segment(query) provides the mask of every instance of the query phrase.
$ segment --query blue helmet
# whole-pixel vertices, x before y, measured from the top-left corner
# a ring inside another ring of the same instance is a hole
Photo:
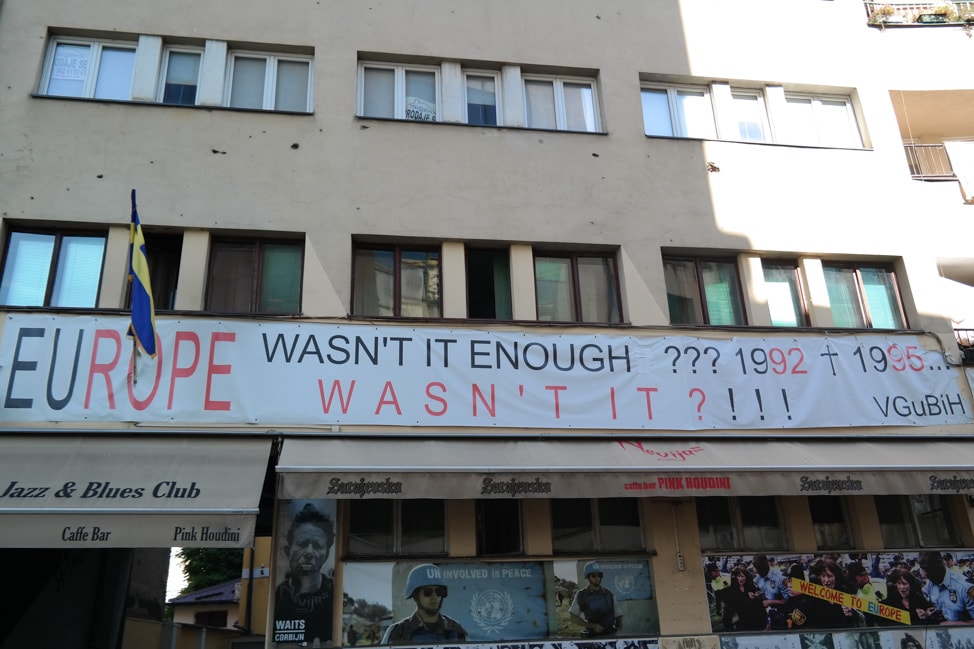
[[[591,561],[586,563],[583,570],[583,579],[587,579],[591,573],[598,573],[602,574],[603,572],[598,562],[596,561]]]
[[[414,567],[409,573],[407,577],[405,589],[405,599],[410,599],[418,588],[426,586],[438,586],[444,588],[444,597],[447,586],[444,581],[439,567],[434,564],[421,564]]]

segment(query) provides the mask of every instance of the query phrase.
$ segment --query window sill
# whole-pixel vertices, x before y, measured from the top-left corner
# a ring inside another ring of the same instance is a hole
[[[494,129],[508,131],[546,132],[564,134],[607,136],[608,131],[584,131],[536,128],[517,126],[510,126],[501,124],[491,125],[468,124],[463,122],[427,121],[355,115],[356,121],[365,122],[384,122],[417,124],[431,126],[451,126],[467,128]],[[369,128],[363,124],[360,128]]]

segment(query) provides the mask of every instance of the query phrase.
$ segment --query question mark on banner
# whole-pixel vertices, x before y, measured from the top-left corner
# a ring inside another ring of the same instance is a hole
[[[699,395],[700,399],[696,407],[698,415],[698,420],[702,420],[702,416],[701,412],[704,405],[706,401],[706,396],[703,390],[699,388],[694,388],[689,391],[688,396],[693,397],[695,393]]]
[[[679,348],[673,345],[668,345],[663,352],[665,356],[671,350],[675,351],[675,356],[672,362],[672,369],[673,373],[677,373],[676,364],[680,358],[681,354]]]

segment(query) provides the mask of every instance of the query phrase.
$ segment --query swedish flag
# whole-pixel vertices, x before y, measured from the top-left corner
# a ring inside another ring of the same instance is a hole
[[[132,208],[130,230],[129,278],[131,284],[131,321],[127,336],[133,336],[138,345],[145,353],[154,358],[156,354],[156,332],[154,308],[145,243],[136,206],[136,193],[134,188],[131,193]]]

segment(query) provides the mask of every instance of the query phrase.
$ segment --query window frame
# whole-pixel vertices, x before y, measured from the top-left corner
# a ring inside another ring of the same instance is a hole
[[[397,244],[363,243],[354,243],[352,252],[351,295],[351,315],[356,317],[377,318],[407,318],[438,319],[443,318],[443,254],[441,246]],[[403,253],[414,253],[435,253],[437,261],[437,286],[439,287],[437,303],[439,313],[435,316],[402,316],[403,307],[402,284],[402,263]],[[356,295],[358,291],[358,251],[391,252],[393,256],[393,315],[368,314],[360,312],[362,305],[357,304]]]
[[[64,98],[91,99],[107,101],[131,101],[133,84],[135,76],[135,60],[138,45],[136,41],[117,39],[104,39],[58,36],[54,36],[49,39],[42,75],[38,85],[38,94],[49,97]],[[50,88],[58,45],[73,46],[85,46],[89,48],[89,57],[81,94],[51,94]],[[133,58],[132,75],[129,82],[128,98],[122,99],[95,96],[105,49],[131,50]]]
[[[826,269],[852,270],[855,281],[856,297],[860,316],[864,323],[862,327],[849,327],[856,328],[893,330],[901,330],[910,328],[895,269],[892,264],[851,261],[822,261],[827,291],[830,284]],[[895,304],[886,305],[899,316],[901,326],[888,329],[874,326],[867,293],[864,285],[862,274],[863,269],[877,270],[887,272],[891,281],[891,288],[896,297]],[[830,312],[832,307],[830,294]]]
[[[448,517],[446,501],[442,499],[373,499],[371,500],[353,500],[348,503],[347,517],[348,523],[344,541],[344,560],[375,559],[407,557],[444,557],[448,555],[447,521]],[[437,503],[441,509],[442,522],[441,548],[436,552],[422,551],[411,552],[403,549],[405,535],[404,524],[407,516],[403,511],[404,503],[426,507],[430,503]],[[388,503],[392,509],[387,532],[391,538],[392,546],[388,551],[384,549],[373,551],[352,551],[353,539],[357,531],[352,527],[353,515],[352,510],[358,507],[368,507],[376,503]]]
[[[298,315],[302,313],[305,246],[303,239],[259,237],[226,236],[228,237],[212,237],[206,268],[206,286],[203,311],[214,313],[227,313],[265,315]],[[250,279],[250,311],[227,311],[214,309],[210,304],[216,289],[214,282],[214,248],[220,244],[252,244],[255,256]],[[293,312],[264,311],[260,309],[261,299],[261,287],[265,258],[263,252],[266,245],[288,245],[299,249],[301,254],[298,270],[298,281],[297,310]]]
[[[498,499],[489,499],[479,498],[474,500],[476,551],[476,557],[525,556],[524,536],[525,532],[523,499],[512,498]],[[504,507],[517,509],[516,530],[503,529],[516,517],[507,516],[510,512],[501,511]],[[512,541],[517,547],[505,546]]]
[[[551,517],[552,551],[555,555],[592,553],[609,554],[621,554],[642,552],[646,550],[646,544],[642,512],[637,498],[625,497],[621,498],[585,498],[551,499]],[[589,505],[589,525],[588,532],[592,543],[585,547],[571,548],[572,547],[559,548],[555,535],[557,527],[555,505],[569,505],[581,506],[583,502]],[[624,501],[633,507],[636,518],[636,526],[639,536],[637,545],[625,547],[607,548],[606,538],[613,535],[602,530],[608,525],[603,519],[603,505],[615,500]]]
[[[794,259],[761,258],[762,270],[762,280],[765,284],[765,295],[769,309],[772,322],[772,326],[779,327],[806,327],[810,326],[810,316],[798,260]],[[769,267],[774,267],[791,271],[794,283],[794,301],[792,305],[799,307],[801,317],[796,325],[785,324],[775,324],[771,296],[766,293],[768,284],[767,273]]]
[[[730,94],[731,105],[735,107],[732,116],[736,131],[733,137],[727,139],[741,142],[754,143],[773,143],[775,139],[771,126],[764,89],[759,89],[730,87]],[[756,97],[759,123],[762,130],[763,138],[759,140],[741,137],[740,131],[741,121],[741,114],[736,108],[741,104],[737,104],[739,97]]]
[[[1,305],[5,308],[20,306],[34,308],[55,308],[60,309],[83,308],[97,308],[105,272],[105,265],[108,254],[108,232],[103,230],[63,229],[22,227],[10,226],[6,233],[4,244],[2,266],[0,266],[0,284],[2,282],[12,258],[10,248],[14,234],[39,235],[54,237],[42,303],[25,305]],[[58,278],[58,273],[64,242],[67,237],[100,239],[102,243],[101,259],[97,284],[93,287],[94,304],[78,306],[51,304]]]
[[[499,72],[492,70],[472,69],[462,68],[462,77],[463,105],[464,109],[463,122],[467,124],[471,124],[469,120],[469,106],[470,106],[468,94],[469,90],[468,81],[468,77],[489,77],[494,81],[495,92],[494,96],[495,100],[495,124],[472,124],[476,126],[504,126],[503,113],[503,104],[501,76]]]
[[[314,61],[312,56],[293,54],[284,54],[242,49],[235,49],[227,52],[227,57],[224,82],[223,107],[238,110],[255,110],[288,113],[308,114],[312,113],[313,95]],[[264,80],[262,90],[262,107],[256,107],[236,106],[232,105],[233,75],[237,59],[265,59]],[[299,62],[308,64],[307,82],[305,89],[306,95],[305,110],[299,111],[280,109],[276,107],[278,98],[277,87],[278,70],[281,62]]]
[[[696,297],[700,301],[702,322],[673,322],[673,313],[669,313],[671,326],[748,326],[747,310],[743,282],[737,258],[732,256],[724,256],[669,254],[663,253],[662,258],[665,272],[666,262],[689,262],[693,264],[697,293]],[[707,297],[703,277],[702,263],[712,263],[727,264],[734,270],[736,282],[736,294],[737,304],[740,309],[740,322],[729,324],[723,323],[715,324],[711,322],[710,307]],[[668,308],[670,292],[667,286]]]
[[[464,251],[467,310],[466,314],[468,319],[508,322],[513,321],[513,291],[510,248],[498,248],[466,246]],[[489,283],[491,294],[488,300],[481,300],[475,290]],[[479,313],[486,301],[493,305],[493,316],[487,316]],[[498,273],[493,266],[501,259],[506,262],[505,272]],[[492,264],[489,270],[480,265],[488,257]],[[507,282],[502,288],[498,280]],[[476,310],[478,315],[471,315]]]
[[[200,97],[200,89],[203,65],[204,49],[185,46],[164,45],[162,60],[160,64],[159,79],[156,97],[156,101],[161,104],[169,106],[198,106]],[[172,103],[164,101],[168,77],[170,60],[172,54],[195,54],[199,55],[199,64],[197,70],[197,76],[195,86],[196,90],[193,104]]]
[[[624,322],[621,282],[617,253],[605,253],[582,251],[556,251],[534,248],[533,253],[533,263],[536,313],[539,321],[552,322],[619,324]],[[584,319],[581,280],[582,276],[579,269],[579,259],[595,259],[608,260],[612,267],[612,280],[614,284],[614,290],[611,298],[614,303],[617,317],[616,321],[596,320],[588,320]],[[538,264],[539,258],[548,259],[568,259],[569,263],[572,297],[571,308],[572,320],[563,320],[545,319],[541,317],[540,291],[538,289]]]
[[[665,91],[667,96],[668,116],[672,135],[647,134],[645,108],[643,103],[644,134],[648,137],[664,137],[680,139],[693,139],[710,140],[719,138],[713,94],[709,85],[642,83],[640,90],[640,95],[642,103],[642,92],[648,90]],[[703,93],[703,104],[708,110],[710,129],[708,133],[696,134],[688,134],[686,126],[686,120],[678,100],[681,92]]]
[[[789,91],[784,91],[784,98],[785,104],[794,99],[807,99],[811,101],[812,122],[817,142],[800,141],[800,139],[795,137],[794,127],[789,124],[789,137],[786,143],[829,148],[864,148],[863,135],[851,96],[822,93],[813,93]],[[823,127],[826,122],[819,119],[823,102],[842,102],[845,106],[845,112],[850,134],[855,134],[855,142],[849,142],[842,144],[833,144],[823,137]],[[790,120],[790,114],[785,114],[786,117]]]
[[[357,115],[362,118],[373,119],[391,119],[410,122],[435,123],[443,121],[442,82],[440,67],[433,65],[411,64],[400,64],[378,61],[358,61]],[[408,72],[434,73],[435,105],[435,120],[412,119],[406,116],[406,76]],[[393,112],[391,116],[365,115],[365,94],[366,88],[365,77],[367,69],[392,70],[394,74],[393,79]]]
[[[815,495],[808,497],[809,514],[815,536],[817,549],[821,551],[848,550],[856,547],[849,521],[845,498],[837,495]],[[823,542],[828,533],[827,527],[835,525],[841,525],[843,529],[843,535],[845,542],[830,544]],[[822,511],[822,505],[832,504],[831,510],[838,512],[839,521],[816,521],[816,511]],[[814,506],[812,502],[819,503],[818,507]]]
[[[527,74],[521,73],[521,84],[526,129],[530,129],[585,133],[603,133],[603,128],[598,96],[597,80],[592,78],[543,74]],[[532,125],[529,120],[530,115],[527,85],[530,81],[552,83],[554,105],[555,129]],[[591,93],[592,99],[591,103],[593,124],[592,129],[581,130],[568,128],[568,114],[566,109],[565,90],[565,84],[574,85],[587,85]]]
[[[777,496],[712,496],[695,498],[696,516],[701,549],[704,553],[741,552],[773,552],[788,551],[788,538],[786,521],[783,515],[782,500]],[[775,516],[777,520],[776,534],[780,537],[781,546],[771,544],[759,545],[748,539],[747,527],[744,521],[744,512],[754,510],[754,507],[747,507],[742,501],[747,500],[750,505],[758,500],[772,499],[775,507]],[[701,510],[699,506],[703,501],[712,502],[724,501],[727,505],[728,523],[731,534],[732,545],[722,545],[718,543],[712,546],[706,544],[706,536],[713,536],[718,539],[719,534],[704,533],[701,517]]]
[[[956,547],[961,547],[962,541],[958,525],[950,506],[951,498],[944,494],[920,494],[916,495],[874,495],[874,502],[884,549],[902,549]],[[943,512],[947,527],[946,536],[951,537],[947,541],[937,538],[926,543],[923,537],[922,528],[914,504],[914,498],[937,498],[940,502],[940,508],[932,511]],[[900,515],[908,526],[904,528],[906,540],[906,547],[900,547],[889,543],[890,539],[887,535],[886,527],[904,524],[897,521],[891,522],[885,522],[881,518],[884,508],[879,506],[881,499],[896,499]]]

